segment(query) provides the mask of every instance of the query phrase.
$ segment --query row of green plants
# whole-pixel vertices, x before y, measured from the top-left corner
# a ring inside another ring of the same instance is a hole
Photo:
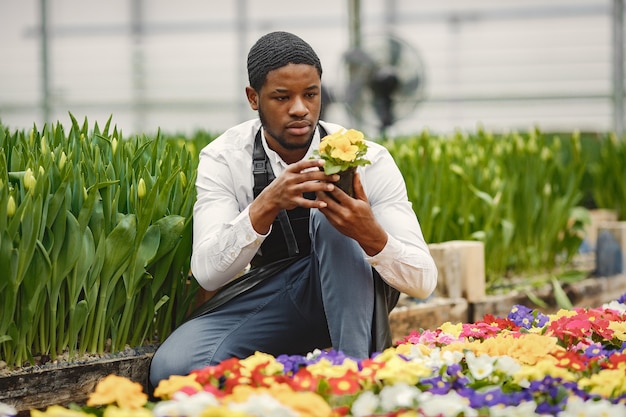
[[[72,119],[67,131],[60,123],[16,132],[0,124],[0,331],[0,359],[13,367],[32,360],[35,354],[49,355],[53,361],[62,351],[74,355],[120,350],[162,340],[184,319],[194,301],[198,285],[190,276],[192,210],[195,199],[195,179],[199,150],[217,136],[204,130],[191,135],[142,135],[126,138],[108,121],[102,128]],[[545,134],[538,130],[493,135],[479,128],[474,132],[440,136],[424,131],[417,135],[382,141],[399,165],[428,243],[456,240],[479,240],[485,243],[488,284],[493,289],[506,282],[507,277],[554,270],[568,264],[581,245],[588,212],[585,207],[597,206],[616,210],[622,220],[626,218],[626,171],[621,168],[626,156],[625,142],[610,134],[582,135],[578,133]]]
[[[71,128],[66,132],[61,124],[13,132],[0,125],[0,295],[0,359],[12,367],[32,361],[35,354],[47,355],[54,361],[61,352],[69,352],[70,358],[88,352],[122,351],[127,345],[136,347],[169,334],[174,326],[182,320],[197,288],[194,282],[188,283],[191,246],[191,216],[195,195],[195,159],[183,146],[162,136],[125,138],[108,122],[101,130],[97,124],[90,128],[87,121],[81,125],[72,117]]]

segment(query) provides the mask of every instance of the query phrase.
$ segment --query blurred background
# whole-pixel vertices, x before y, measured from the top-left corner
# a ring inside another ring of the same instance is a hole
[[[327,97],[323,119],[359,128],[371,134],[403,135],[425,130],[444,133],[459,130],[475,130],[478,125],[497,131],[538,127],[545,131],[624,131],[623,0],[437,0],[319,0],[312,2],[277,0],[107,0],[0,0],[0,121],[14,129],[41,127],[45,121],[70,123],[68,113],[102,124],[112,115],[112,121],[127,134],[161,131],[186,134],[200,129],[217,132],[255,116],[245,101],[247,51],[260,35],[273,30],[291,31],[308,41],[319,54],[324,69],[323,84]]]

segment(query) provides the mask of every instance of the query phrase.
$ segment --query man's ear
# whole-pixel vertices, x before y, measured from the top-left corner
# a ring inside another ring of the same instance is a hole
[[[246,95],[250,106],[252,110],[257,111],[258,109],[258,94],[255,89],[250,86],[247,86],[245,90],[246,91]]]

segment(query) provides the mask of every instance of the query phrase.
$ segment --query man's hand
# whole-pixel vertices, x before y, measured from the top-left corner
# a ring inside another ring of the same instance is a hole
[[[268,185],[250,205],[249,212],[252,225],[257,232],[261,234],[267,233],[275,218],[282,209],[290,210],[296,207],[315,208],[320,209],[326,207],[327,202],[320,200],[308,200],[302,194],[309,192],[317,193],[327,191],[331,191],[334,187],[331,182],[338,180],[338,175],[327,176],[319,168],[323,166],[323,161],[318,159],[307,159],[289,165],[286,170]]]
[[[356,240],[360,245],[368,256],[372,256],[378,253],[383,249],[387,242],[388,237],[386,232],[376,220],[360,180],[360,175],[356,172],[353,183],[355,199],[349,196],[338,187],[334,187],[331,193],[332,197],[323,192],[317,192],[317,200],[325,203],[326,207],[319,207],[321,211],[335,228],[343,234]]]

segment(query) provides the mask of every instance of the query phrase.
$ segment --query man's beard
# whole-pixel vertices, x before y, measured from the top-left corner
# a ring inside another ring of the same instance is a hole
[[[309,138],[305,143],[288,143],[284,136],[277,133],[271,130],[268,126],[264,113],[259,106],[258,112],[260,120],[264,129],[279,145],[285,149],[290,150],[308,149],[312,143],[313,139],[316,129],[313,129]]]

